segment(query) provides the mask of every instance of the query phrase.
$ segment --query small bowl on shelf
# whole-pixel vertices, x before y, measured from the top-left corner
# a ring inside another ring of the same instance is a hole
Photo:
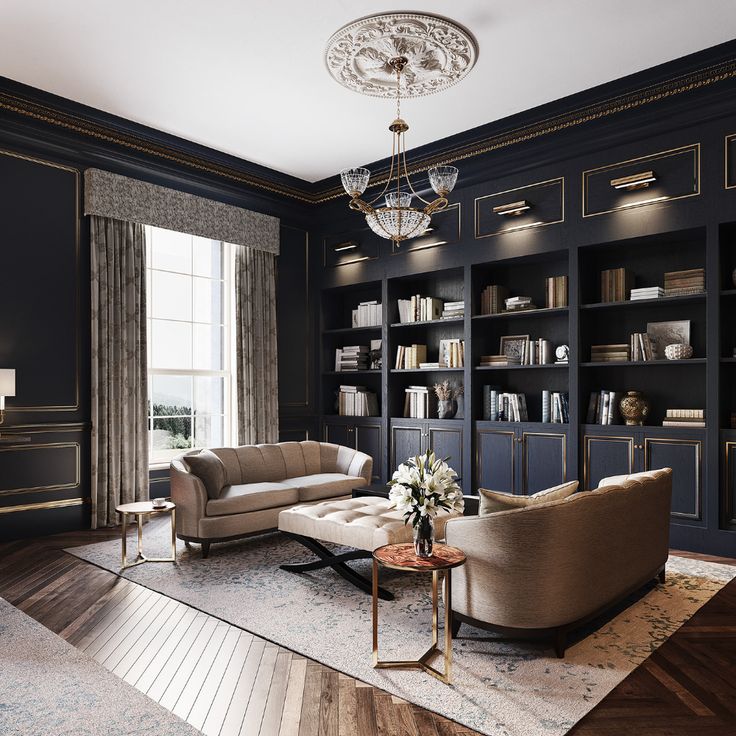
[[[665,346],[665,357],[669,360],[683,360],[692,358],[693,354],[693,349],[691,345],[683,343],[676,343]]]

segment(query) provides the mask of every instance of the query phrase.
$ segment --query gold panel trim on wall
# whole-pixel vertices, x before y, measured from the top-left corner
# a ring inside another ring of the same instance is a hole
[[[522,438],[523,467],[522,490],[525,495],[528,491],[528,476],[529,472],[528,467],[529,454],[527,450],[526,436],[545,437],[562,440],[561,453],[563,476],[563,482],[567,482],[567,433],[535,432],[522,431]]]
[[[457,210],[457,235],[455,239],[448,241],[441,241],[414,248],[402,248],[402,245],[398,245],[394,242],[391,243],[391,254],[392,256],[418,252],[457,243],[461,240],[462,234],[462,202],[455,202],[434,215],[436,216],[453,210]],[[408,241],[403,241],[404,245],[421,238],[421,234]]]
[[[76,283],[75,306],[75,323],[74,327],[75,335],[75,396],[74,403],[65,405],[23,406],[17,406],[6,400],[6,410],[10,416],[15,412],[69,412],[78,411],[80,407],[81,336],[80,332],[81,310],[81,276],[80,269],[81,263],[80,240],[80,175],[77,169],[51,161],[21,154],[5,149],[0,149],[0,155],[7,156],[72,173],[75,180],[75,267]]]
[[[62,500],[12,506],[0,507],[0,514],[53,509],[77,506],[91,503],[91,498],[78,498],[74,499],[66,499]]]
[[[626,210],[632,210],[652,204],[669,202],[700,195],[700,165],[701,161],[700,148],[700,143],[695,143],[647,155],[625,160],[588,170],[582,171],[582,214],[583,218],[591,217]],[[670,157],[675,154],[682,153],[690,150],[693,154],[693,173],[694,191],[686,194],[644,200],[637,203],[625,204],[605,210],[593,212],[588,212],[588,190],[590,175],[612,170],[628,164],[639,163],[648,163]]]
[[[532,183],[517,187],[480,196],[474,199],[474,235],[475,239],[481,239],[506,234],[511,234],[540,228],[561,223],[565,221],[565,181],[564,176]],[[479,203],[486,199],[537,187],[550,186],[559,182],[560,186],[560,219],[544,222],[531,223],[514,228],[503,228],[487,233],[479,234]]]
[[[66,443],[40,443],[34,444],[12,445],[8,447],[0,448],[0,453],[17,452],[22,452],[34,450],[53,449],[75,449],[75,482],[68,483],[5,489],[0,490],[0,497],[4,497],[24,493],[31,493],[61,490],[79,487],[81,479],[80,445],[76,442],[70,442]]]
[[[479,435],[487,434],[504,435],[508,435],[511,439],[511,460],[510,465],[511,487],[511,492],[514,492],[516,476],[515,447],[516,432],[512,430],[476,429],[476,456],[477,482],[479,486],[482,481],[483,469],[481,446]]]
[[[614,440],[629,443],[629,468],[627,473],[632,473],[634,465],[634,437],[606,435],[585,435],[583,439],[584,445],[583,481],[583,490],[591,490],[589,486],[590,476],[590,454],[591,444],[596,441],[601,442]]]
[[[696,451],[696,480],[695,513],[691,514],[680,512],[671,511],[670,515],[673,517],[697,520],[702,520],[702,440],[698,440],[667,438],[644,438],[644,471],[650,471],[650,447],[654,445],[685,445],[694,447]]]
[[[736,188],[736,179],[733,183],[729,183],[729,177],[728,173],[730,156],[729,158],[729,144],[732,140],[736,140],[736,133],[727,135],[724,140],[724,189],[731,189]]]

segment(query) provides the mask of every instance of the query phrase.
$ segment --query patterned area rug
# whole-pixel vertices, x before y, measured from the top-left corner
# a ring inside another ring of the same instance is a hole
[[[4,600],[0,599],[0,732],[7,736],[38,736],[42,734],[57,736],[119,736],[124,735],[149,736],[196,736],[199,732],[141,693],[109,672],[104,667]]]
[[[571,646],[562,661],[543,644],[504,643],[490,640],[485,632],[463,627],[454,647],[453,686],[446,686],[419,671],[375,670],[371,667],[371,599],[329,570],[299,575],[279,570],[279,564],[312,559],[303,547],[274,533],[235,543],[214,545],[210,559],[201,560],[198,549],[189,553],[179,542],[178,564],[146,564],[125,572],[125,577],[225,620],[255,634],[491,736],[557,736],[565,733],[720,589],[736,575],[736,568],[677,557],[669,558],[666,584],[652,589],[627,608],[615,613],[594,633]],[[414,658],[429,646],[431,601],[427,576],[383,570],[380,583],[394,592],[396,601],[380,603],[380,648],[382,658]],[[111,541],[67,550],[72,554],[114,572],[119,572],[120,542]],[[145,540],[148,554],[166,553],[167,527],[146,529]],[[368,560],[351,563],[364,574],[371,573]]]

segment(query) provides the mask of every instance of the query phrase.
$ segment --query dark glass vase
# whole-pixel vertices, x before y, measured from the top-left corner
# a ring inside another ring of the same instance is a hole
[[[418,557],[427,558],[432,556],[434,539],[434,524],[433,519],[429,516],[422,516],[414,527],[413,533],[415,553]]]

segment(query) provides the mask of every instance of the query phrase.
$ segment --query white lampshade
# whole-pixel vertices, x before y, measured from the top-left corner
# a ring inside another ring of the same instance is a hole
[[[16,373],[15,369],[0,369],[0,396],[5,397],[11,397],[15,396],[16,389],[15,374]]]

